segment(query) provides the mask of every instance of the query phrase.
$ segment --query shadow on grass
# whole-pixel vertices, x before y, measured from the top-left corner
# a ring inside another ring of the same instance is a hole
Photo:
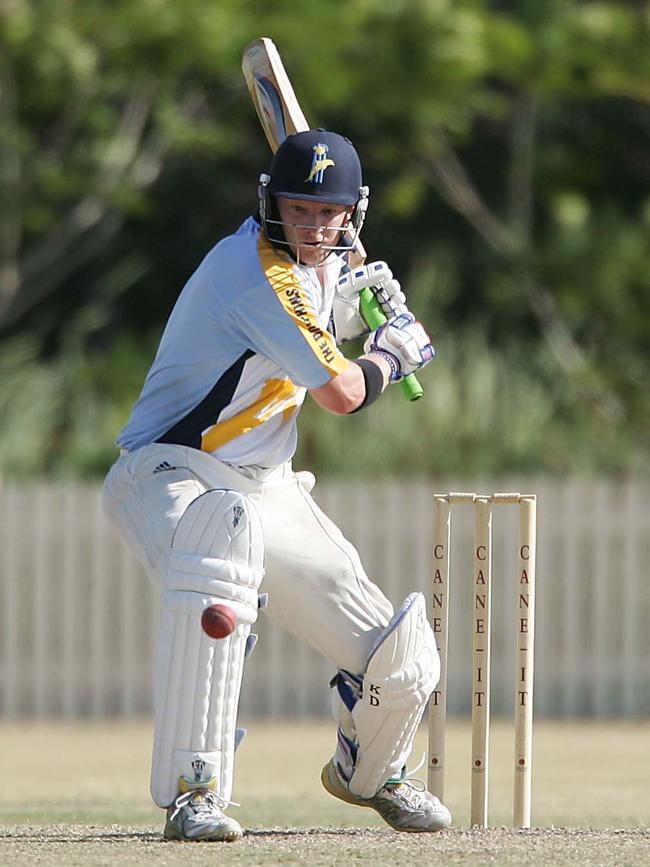
[[[49,843],[111,842],[122,842],[134,840],[145,842],[159,842],[163,839],[160,831],[106,828],[80,828],[76,834],[74,827],[43,827],[26,825],[16,829],[0,829],[0,841],[13,841],[25,840]]]
[[[353,835],[374,836],[378,838],[396,833],[387,828],[368,828],[338,827],[302,828],[266,828],[262,829],[254,828],[244,830],[244,837],[285,837],[308,836],[348,836]]]

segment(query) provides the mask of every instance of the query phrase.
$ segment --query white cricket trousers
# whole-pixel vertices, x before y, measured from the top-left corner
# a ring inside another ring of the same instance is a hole
[[[153,444],[120,456],[108,474],[104,488],[104,507],[147,570],[150,577],[163,592],[174,531],[182,515],[192,501],[209,489],[228,488],[248,495],[261,514],[265,552],[265,573],[260,590],[270,595],[266,614],[270,619],[314,648],[336,667],[358,675],[364,672],[369,652],[378,634],[386,627],[393,614],[392,604],[364,572],[356,549],[310,497],[309,474],[295,473],[288,463],[272,470],[237,470],[198,450],[177,445]]]

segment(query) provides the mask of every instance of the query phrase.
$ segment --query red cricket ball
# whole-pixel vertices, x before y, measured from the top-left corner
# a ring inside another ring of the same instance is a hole
[[[237,622],[235,614],[231,608],[223,604],[214,604],[204,609],[201,618],[201,625],[204,632],[213,639],[221,639],[226,637],[232,633],[236,626]]]

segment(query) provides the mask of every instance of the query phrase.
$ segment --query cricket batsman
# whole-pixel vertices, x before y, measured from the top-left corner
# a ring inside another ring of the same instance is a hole
[[[406,772],[416,730],[439,675],[439,660],[422,593],[410,593],[396,611],[364,571],[357,551],[311,498],[314,475],[291,469],[297,441],[297,418],[307,391],[323,410],[340,415],[363,411],[389,386],[426,365],[435,356],[428,334],[407,309],[403,292],[386,264],[380,261],[347,273],[346,258],[362,227],[368,202],[358,154],[348,139],[331,131],[314,130],[287,137],[259,182],[259,211],[211,250],[184,287],[169,318],[156,355],[133,411],[118,439],[121,453],[104,482],[104,506],[160,591],[161,615],[154,669],[154,743],[151,773],[152,799],[166,811],[165,839],[231,842],[243,834],[239,823],[226,813],[231,804],[236,749],[243,733],[235,726],[243,669],[257,637],[250,630],[268,593],[268,617],[329,659],[335,673],[330,685],[337,732],[335,751],[320,777],[327,792],[349,804],[374,808],[396,831],[437,832],[451,824],[450,811]],[[359,314],[359,291],[373,284],[388,322],[366,337],[363,356],[349,361],[337,347],[342,341],[368,332]],[[201,630],[201,612],[217,603],[230,607],[237,621],[233,632],[217,641]]]

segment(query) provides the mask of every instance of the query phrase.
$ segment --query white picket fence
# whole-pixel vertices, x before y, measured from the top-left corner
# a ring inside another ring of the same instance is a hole
[[[319,483],[315,491],[318,501],[358,547],[367,570],[396,604],[412,589],[422,589],[430,597],[433,493],[451,490],[517,490],[538,495],[537,619],[535,696],[537,716],[650,716],[650,482],[516,479],[467,483],[457,479],[414,483]],[[153,590],[136,561],[115,534],[101,511],[99,485],[6,484],[0,491],[0,712],[5,719],[24,717],[109,717],[143,715],[151,712],[150,669],[157,608]],[[278,717],[327,715],[329,711],[328,681],[333,673],[329,664],[261,617],[257,626],[261,642],[246,668],[241,715]],[[496,507],[493,606],[493,712],[498,715],[511,714],[514,700],[514,644],[517,507]],[[451,595],[449,669],[449,705],[451,714],[467,714],[470,706],[471,676],[470,648],[472,523],[471,507],[455,510],[451,562]]]

